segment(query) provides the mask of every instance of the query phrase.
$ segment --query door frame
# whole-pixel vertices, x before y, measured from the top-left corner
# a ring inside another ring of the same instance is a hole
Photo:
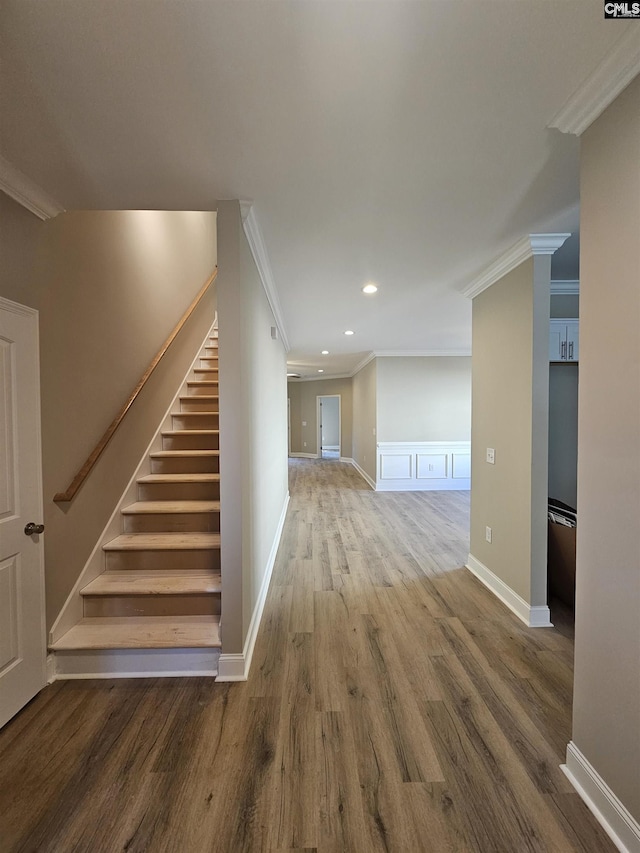
[[[338,458],[341,458],[342,445],[341,426],[341,394],[324,394],[316,396],[316,430],[317,434],[316,445],[317,450],[316,452],[317,458],[322,458],[322,445],[321,422],[321,400],[327,398],[338,398]]]

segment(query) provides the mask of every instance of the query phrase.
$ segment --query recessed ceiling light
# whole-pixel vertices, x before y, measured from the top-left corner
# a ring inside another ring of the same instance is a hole
[[[324,350],[320,353],[324,355],[330,354],[329,353],[329,351],[325,350]]]
[[[375,293],[378,289],[376,285],[370,282],[365,285],[362,289],[362,291],[366,294],[371,294]]]
[[[322,369],[318,369],[318,373],[322,373],[325,371]]]
[[[350,330],[346,330],[344,333],[344,334],[349,336],[354,335],[354,331]]]

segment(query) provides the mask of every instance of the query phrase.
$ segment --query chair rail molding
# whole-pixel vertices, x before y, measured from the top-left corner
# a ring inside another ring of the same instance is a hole
[[[568,134],[581,135],[604,111],[640,71],[640,28],[632,23],[607,55],[583,83],[569,98],[547,126]]]
[[[28,177],[0,155],[0,189],[12,198],[23,207],[42,220],[48,220],[65,211],[65,208]]]

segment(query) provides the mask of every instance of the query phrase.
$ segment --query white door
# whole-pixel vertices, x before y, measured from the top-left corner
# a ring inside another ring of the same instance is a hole
[[[46,684],[45,663],[46,658],[42,535],[24,533],[27,523],[42,523],[42,504],[38,332],[38,314],[31,309],[0,298],[0,726],[4,725]]]

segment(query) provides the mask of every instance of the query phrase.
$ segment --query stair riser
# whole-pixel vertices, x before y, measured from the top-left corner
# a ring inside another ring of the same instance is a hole
[[[206,346],[204,349],[204,357],[218,357],[218,349],[217,345],[213,346]]]
[[[167,458],[151,458],[151,472],[155,474],[182,473],[219,473],[219,457],[215,456],[211,457],[189,457]]]
[[[143,616],[171,616],[220,615],[220,595],[213,593],[203,594],[173,595],[146,595],[84,596],[84,617]]]
[[[204,385],[192,384],[188,384],[187,389],[188,395],[195,397],[203,395],[217,395],[218,391],[219,383],[214,382],[211,384]]]
[[[144,514],[128,515],[123,516],[123,523],[124,533],[150,533],[173,532],[220,532],[220,518],[219,513],[211,513]]]
[[[219,412],[219,402],[217,399],[213,400],[207,399],[199,399],[197,394],[188,399],[183,398],[180,402],[181,412]]]
[[[163,436],[162,440],[163,450],[194,450],[219,449],[219,435],[182,435],[180,436]]]
[[[105,552],[105,567],[107,571],[114,571],[121,570],[125,571],[148,570],[152,571],[188,569],[207,569],[220,570],[220,555],[219,550],[197,551],[115,551]]]
[[[218,357],[202,357],[199,364],[200,368],[207,368],[214,369],[217,373],[218,369]]]
[[[142,501],[165,500],[220,500],[220,487],[219,482],[208,483],[210,482],[200,483],[138,483],[138,500]]]
[[[208,414],[192,413],[190,417],[179,413],[172,415],[172,423],[173,429],[193,429],[197,430],[208,429],[218,429],[219,423],[219,414]]]

